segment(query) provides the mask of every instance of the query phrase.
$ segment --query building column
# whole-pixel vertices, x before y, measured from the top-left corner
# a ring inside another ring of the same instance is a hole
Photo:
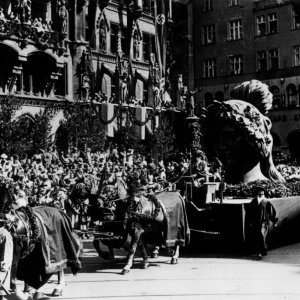
[[[193,26],[194,28],[193,19],[193,1],[191,1],[187,4],[188,16],[188,71],[189,69],[188,76],[188,88],[191,92],[195,89],[194,82],[194,55],[193,51],[194,47],[194,43],[193,38],[194,40],[193,33]]]

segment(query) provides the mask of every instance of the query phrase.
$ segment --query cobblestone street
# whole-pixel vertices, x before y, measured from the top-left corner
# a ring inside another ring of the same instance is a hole
[[[270,251],[268,256],[259,262],[248,256],[234,256],[220,253],[211,255],[207,254],[183,253],[178,265],[170,265],[169,258],[164,256],[157,259],[150,259],[151,264],[148,270],[140,270],[140,258],[136,258],[134,267],[128,275],[119,275],[125,261],[120,261],[111,267],[97,256],[90,241],[86,241],[83,265],[83,269],[76,277],[70,274],[66,276],[67,285],[63,296],[57,299],[232,299],[300,299],[300,287],[299,283],[300,273],[300,243],[284,247]],[[45,288],[45,294],[51,294],[54,285],[50,283]],[[122,259],[125,252],[117,250],[117,259]]]

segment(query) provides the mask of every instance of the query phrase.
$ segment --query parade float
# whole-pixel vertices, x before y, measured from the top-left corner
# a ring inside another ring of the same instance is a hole
[[[193,184],[194,180],[192,175],[186,185],[186,198],[188,219],[192,232],[224,238],[234,244],[245,244],[248,235],[247,208],[254,197],[258,188],[263,188],[268,199],[276,209],[278,220],[277,227],[271,226],[268,236],[270,247],[297,240],[297,234],[293,230],[299,226],[300,220],[300,208],[299,181],[287,182],[274,166],[272,155],[273,140],[271,133],[272,124],[267,115],[272,106],[272,95],[269,91],[267,86],[256,80],[252,80],[241,84],[234,89],[233,99],[221,103],[216,101],[208,107],[202,116],[200,121],[204,147],[209,159],[217,159],[224,175],[220,182],[206,181],[201,188],[195,188]],[[190,144],[191,151],[195,156],[200,146],[191,139]]]

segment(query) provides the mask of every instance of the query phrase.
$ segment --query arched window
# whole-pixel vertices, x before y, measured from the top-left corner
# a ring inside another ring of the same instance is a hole
[[[296,107],[298,105],[297,100],[297,90],[295,85],[293,84],[289,84],[287,87],[287,94],[288,106],[291,107]]]
[[[274,132],[271,132],[271,134],[273,138],[273,146],[276,147],[280,147],[282,145],[281,140],[278,134]]]
[[[146,106],[148,103],[149,92],[148,89],[148,83],[149,82],[145,81],[143,83],[143,102]]]
[[[19,91],[20,89],[20,75],[17,75],[14,69],[18,64],[18,55],[16,51],[15,51],[11,48],[5,45],[1,44],[0,47],[0,67],[1,65],[0,72],[0,93],[6,93],[14,91]],[[17,76],[16,81],[14,81],[14,76]]]
[[[31,14],[32,20],[39,19],[41,19],[42,22],[49,21],[50,21],[51,11],[51,5],[50,0],[46,0],[42,1],[38,0],[32,0],[31,3]]]
[[[283,105],[281,105],[280,94],[280,89],[276,86],[275,85],[270,88],[270,91],[273,95],[273,107],[275,108],[279,108]]]
[[[286,139],[288,144],[289,150],[293,158],[295,158],[300,159],[300,130],[298,129],[296,129],[288,134],[287,139]]]
[[[53,82],[51,77],[52,73],[56,71],[56,63],[54,59],[48,55],[43,52],[34,52],[28,56],[27,62],[24,63],[23,70],[24,90],[26,93],[41,97],[46,97],[51,95],[53,87]]]
[[[67,70],[67,66],[65,63],[64,66],[61,70],[60,73],[61,74],[58,78],[57,82],[55,84],[55,95],[60,96],[66,96],[68,87],[68,79],[67,74],[68,74]]]
[[[138,79],[136,79],[135,91],[135,95],[137,99],[142,100],[143,98],[143,85],[144,85],[142,80]]]
[[[215,93],[215,99],[222,102],[223,100],[224,102],[224,93],[221,91],[219,91]]]
[[[204,104],[205,104],[204,106],[206,107],[211,104],[212,104],[213,100],[213,96],[212,93],[208,92],[204,94]]]

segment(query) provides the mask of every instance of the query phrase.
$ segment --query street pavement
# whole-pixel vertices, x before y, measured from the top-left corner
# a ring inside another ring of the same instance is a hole
[[[95,299],[110,299],[117,300],[132,299],[136,300],[143,299],[206,299],[210,300],[217,299],[243,300],[254,299],[272,300],[283,299],[300,299],[300,243],[282,247],[269,251],[269,255],[258,261],[255,257],[218,249],[212,251],[199,249],[195,247],[191,250],[183,252],[178,265],[171,265],[169,256],[162,256],[156,259],[150,259],[150,266],[146,271],[140,268],[141,258],[137,256],[133,269],[126,275],[121,275],[120,271],[124,265],[125,252],[118,250],[116,254],[117,261],[114,265],[110,265],[97,256],[91,241],[84,241],[84,252],[83,269],[76,277],[67,272],[66,277],[67,285],[62,296],[56,299],[80,299],[84,300]],[[54,287],[55,277],[45,286],[44,293],[50,295]]]

